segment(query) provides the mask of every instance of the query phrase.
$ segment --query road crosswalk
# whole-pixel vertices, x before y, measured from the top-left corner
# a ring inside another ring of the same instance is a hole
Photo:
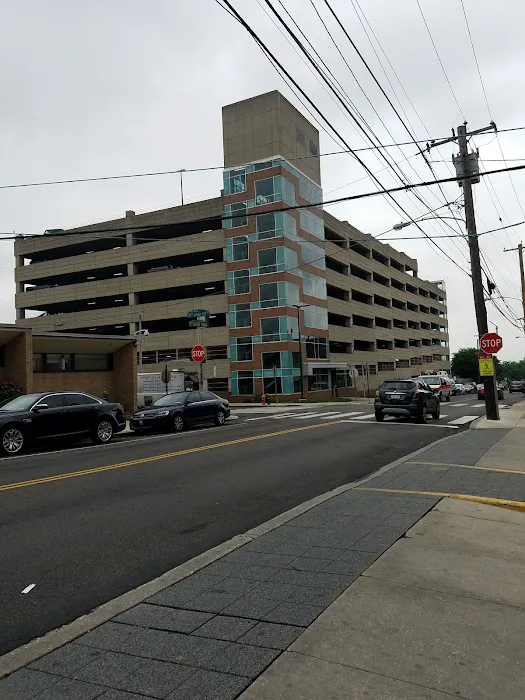
[[[346,411],[342,412],[338,411],[307,411],[284,412],[277,414],[259,416],[245,419],[245,422],[251,422],[265,420],[291,420],[296,421],[316,419],[323,420],[343,420],[346,422],[366,423],[367,422],[376,423],[375,417],[374,413],[369,412],[370,408],[368,406],[366,411]],[[440,419],[436,421],[429,419],[427,425],[431,425],[455,428],[469,423],[478,418],[480,415],[467,415],[444,421],[449,417],[448,414],[441,414]],[[386,416],[381,425],[388,424],[403,424],[395,416]],[[459,407],[461,404],[453,404]]]

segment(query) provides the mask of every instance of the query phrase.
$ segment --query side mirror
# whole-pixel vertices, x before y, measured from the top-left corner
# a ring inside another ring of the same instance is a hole
[[[44,410],[49,408],[49,405],[45,403],[40,403],[42,404],[38,404],[35,408],[34,406],[33,411],[38,412],[41,410]]]

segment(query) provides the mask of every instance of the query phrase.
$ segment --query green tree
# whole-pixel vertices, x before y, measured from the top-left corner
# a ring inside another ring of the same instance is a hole
[[[504,361],[500,363],[500,367],[501,377],[510,380],[508,381],[516,380],[520,380],[525,379],[525,359],[519,361]]]
[[[451,366],[452,375],[458,377],[475,381],[478,379],[479,372],[478,351],[476,348],[462,348],[453,355]]]
[[[475,348],[462,348],[455,353],[452,358],[451,371],[453,376],[476,381],[479,379],[479,351]],[[501,379],[507,376],[501,366],[508,363],[500,363],[497,357],[494,355],[494,362],[496,377]]]

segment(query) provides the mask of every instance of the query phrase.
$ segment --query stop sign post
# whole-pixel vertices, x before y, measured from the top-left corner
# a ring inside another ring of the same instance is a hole
[[[201,363],[205,360],[205,348],[201,345],[196,345],[192,348],[191,357],[194,362]]]
[[[501,336],[496,333],[490,332],[483,335],[480,340],[480,348],[484,353],[492,355],[497,353],[501,349],[503,345],[503,341]]]

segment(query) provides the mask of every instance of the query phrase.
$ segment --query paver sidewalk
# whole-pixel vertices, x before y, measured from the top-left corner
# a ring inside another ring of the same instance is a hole
[[[288,658],[280,655],[294,643],[299,645],[326,616],[334,620],[333,610],[342,610],[352,590],[367,594],[368,616],[384,623],[375,630],[369,626],[367,634],[379,643],[387,630],[401,632],[411,614],[422,617],[426,614],[420,593],[414,594],[414,608],[399,603],[394,614],[388,591],[379,587],[393,584],[366,579],[363,585],[363,573],[401,538],[404,534],[441,500],[441,496],[425,495],[421,491],[471,493],[525,501],[525,475],[472,468],[509,431],[501,429],[471,430],[444,440],[354,488],[344,489],[276,528],[259,530],[252,539],[232,552],[83,635],[0,680],[1,700],[66,700],[100,698],[104,700],[138,700],[146,698],[234,700],[270,666],[268,670],[244,697],[255,698],[270,674],[281,683],[283,698],[311,698],[327,694],[294,696],[288,679],[276,672]],[[412,663],[429,666],[429,660],[402,636]],[[441,694],[422,694],[420,688],[411,695],[380,694],[376,688],[370,697],[441,698]],[[345,629],[339,625],[337,635],[354,635],[351,619]],[[519,645],[515,626],[509,625],[509,640]],[[493,657],[508,649],[496,646]],[[333,698],[353,696],[339,694],[334,689]],[[400,644],[394,638],[393,643],[400,655]],[[463,556],[455,560],[461,570]],[[434,600],[436,610],[443,605]]]
[[[525,575],[525,514],[491,506],[444,499],[345,591],[240,698],[244,700],[404,700],[446,700],[453,697],[469,700],[516,700],[522,697],[525,686],[525,587],[523,583]]]

